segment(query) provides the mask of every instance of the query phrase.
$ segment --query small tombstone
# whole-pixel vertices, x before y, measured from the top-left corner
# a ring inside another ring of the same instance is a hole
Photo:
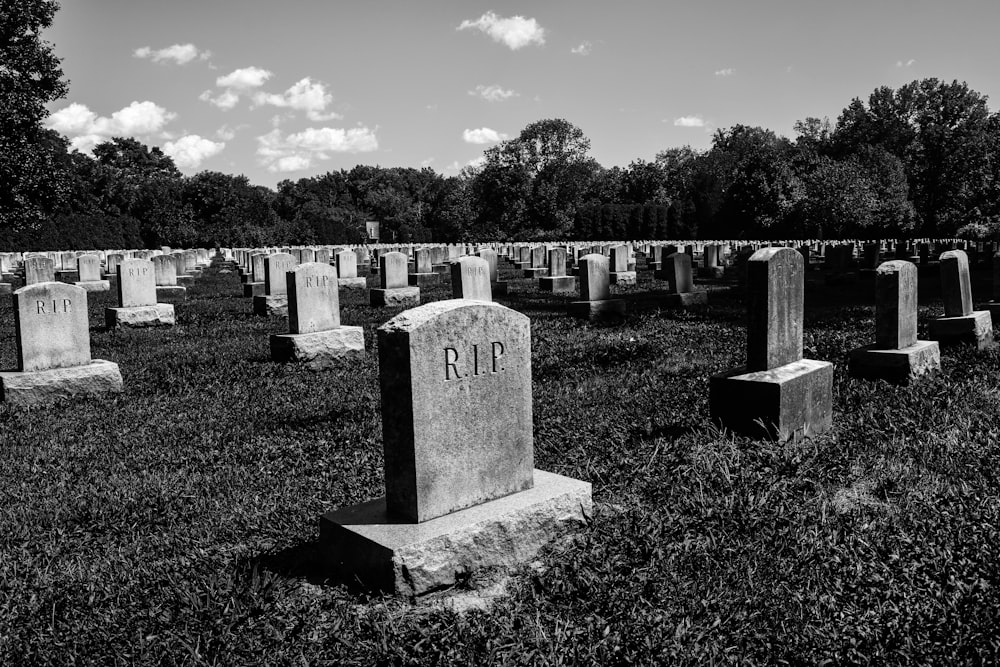
[[[155,256],[150,260],[153,264],[156,295],[156,301],[161,302],[181,300],[186,299],[186,287],[178,284],[175,258],[168,254]]]
[[[981,351],[993,348],[993,328],[990,310],[973,311],[968,258],[964,250],[951,250],[940,254],[941,287],[945,316],[932,320],[929,324],[929,338],[944,345],[972,343]]]
[[[486,261],[477,257],[463,257],[451,263],[451,280],[454,299],[461,299],[483,301],[492,301],[491,283],[489,277],[489,267]]]
[[[408,307],[418,305],[420,298],[420,291],[419,287],[409,285],[407,275],[407,258],[403,253],[395,252],[389,252],[379,256],[379,272],[380,288],[370,290],[370,305],[375,306]]]
[[[25,275],[25,285],[47,282],[51,282],[55,280],[55,270],[53,260],[47,257],[36,256],[25,259],[23,264]]]
[[[455,584],[457,578],[481,568],[508,567],[531,560],[541,547],[557,536],[582,525],[592,505],[590,484],[533,469],[530,321],[526,316],[495,303],[461,299],[431,303],[402,313],[378,329],[378,340],[386,497],[327,513],[321,518],[320,540],[326,560],[339,577],[374,589],[412,596]]]
[[[567,263],[566,248],[559,247],[549,250],[549,275],[539,278],[539,289],[543,291],[556,292],[572,291],[576,289],[576,277],[567,275],[566,265]]]
[[[264,261],[264,296],[253,296],[253,313],[263,316],[274,315],[287,316],[288,297],[285,274],[297,265],[294,257],[288,253],[276,253],[267,256]]]
[[[439,284],[440,280],[440,274],[433,270],[433,251],[429,248],[417,248],[414,253],[414,272],[408,275],[408,285],[420,287]]]
[[[243,285],[243,294],[244,298],[251,298],[259,296],[266,296],[265,291],[265,265],[268,254],[260,252],[255,252],[249,255],[250,272],[247,277],[247,281]]]
[[[125,256],[119,253],[113,253],[106,256],[105,267],[105,273],[107,278],[117,278],[117,267],[119,263],[125,259]]]
[[[695,290],[692,268],[692,258],[689,254],[675,252],[665,257],[662,263],[661,276],[668,280],[668,293],[664,300],[666,305],[674,307],[685,307],[693,305],[705,304],[708,300],[708,293],[704,290]]]
[[[101,271],[100,258],[95,254],[84,254],[77,258],[77,266],[78,280],[74,284],[90,292],[101,292],[110,290],[110,282],[101,278]]]
[[[108,328],[130,327],[171,326],[176,322],[173,304],[157,303],[156,272],[153,261],[142,259],[129,259],[121,262],[118,267],[117,284],[119,307],[105,309],[105,319]]]
[[[300,251],[300,256],[299,263],[311,263],[316,262],[316,251],[309,248],[305,248]]]
[[[358,276],[357,263],[357,256],[352,250],[344,250],[336,254],[336,270],[338,277],[339,287],[342,289],[364,289],[367,285],[366,279]]]
[[[633,270],[629,270],[629,250],[627,245],[619,245],[611,248],[609,258],[609,279],[611,284],[624,285],[635,285],[637,281],[636,272]]]
[[[788,248],[765,248],[754,253],[747,262],[747,366],[710,378],[710,411],[713,420],[738,433],[782,441],[815,435],[828,429],[832,423],[832,396],[833,364],[803,358],[804,261],[799,251]]]
[[[523,277],[528,278],[537,278],[545,275],[549,272],[545,265],[546,257],[546,249],[542,246],[537,246],[529,249],[528,258],[528,266],[523,268]]]
[[[570,303],[570,314],[593,321],[611,320],[623,317],[625,313],[625,301],[618,299],[611,299],[609,275],[609,258],[601,254],[589,254],[581,258],[579,269],[580,300]]]
[[[319,263],[326,264],[330,264],[332,257],[330,249],[326,248],[320,248],[315,251],[315,261]]]
[[[934,341],[918,341],[917,336],[917,267],[910,262],[898,260],[881,263],[876,272],[876,340],[874,346],[857,349],[850,354],[849,372],[854,376],[869,379],[885,379],[892,382],[904,384],[926,373],[941,369],[939,344]]]
[[[13,303],[18,366],[16,371],[0,372],[0,388],[5,402],[21,405],[38,404],[70,396],[122,391],[122,380],[118,365],[111,362],[91,359],[87,299],[87,292],[82,288],[59,282],[43,282],[25,286],[13,293]]]

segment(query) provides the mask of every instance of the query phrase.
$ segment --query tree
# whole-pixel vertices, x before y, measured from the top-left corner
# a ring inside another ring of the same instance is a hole
[[[61,166],[66,149],[51,132],[44,130],[41,124],[47,112],[45,105],[65,96],[67,89],[59,63],[52,51],[52,45],[40,38],[41,31],[50,25],[59,5],[51,0],[0,0],[0,225],[11,231],[40,224],[47,214],[56,209],[65,195]]]

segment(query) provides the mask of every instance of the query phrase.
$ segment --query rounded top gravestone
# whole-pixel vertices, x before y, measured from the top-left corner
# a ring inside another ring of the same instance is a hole
[[[22,287],[13,293],[18,371],[35,371],[86,365],[91,362],[87,294],[83,288],[59,282],[42,282]]]

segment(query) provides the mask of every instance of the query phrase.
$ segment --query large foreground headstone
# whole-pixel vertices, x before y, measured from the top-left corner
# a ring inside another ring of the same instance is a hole
[[[414,596],[452,585],[481,568],[511,567],[531,559],[550,540],[583,524],[592,507],[591,484],[533,469],[530,319],[499,304],[461,299],[431,303],[402,313],[379,329],[378,342],[382,406],[386,497],[328,513],[321,518],[320,539],[328,562],[340,577],[379,590]]]
[[[109,361],[91,359],[87,299],[87,292],[82,288],[59,282],[44,282],[26,286],[13,292],[13,299],[18,366],[16,371],[0,372],[0,386],[3,402],[21,405],[40,404],[71,396],[121,392],[123,384],[118,365]]]
[[[286,273],[288,304],[289,333],[272,335],[270,339],[271,358],[277,362],[298,362],[313,370],[319,370],[331,367],[343,359],[363,357],[365,352],[363,329],[357,326],[342,326],[340,322],[339,297],[339,284],[337,271],[329,264],[313,262],[299,265]],[[354,252],[350,252],[351,258],[355,258]]]
[[[754,253],[747,262],[747,366],[710,378],[710,412],[713,419],[734,432],[755,437],[766,437],[782,441],[815,435],[827,430],[832,425],[832,400],[833,366],[830,362],[803,359],[804,261],[799,251],[788,248],[765,248]]]
[[[120,307],[104,309],[107,328],[131,327],[170,326],[175,324],[174,305],[157,302],[157,288],[155,282],[155,269],[153,261],[142,259],[129,259],[118,263],[116,283]]]
[[[881,264],[876,271],[876,341],[874,346],[856,349],[850,355],[849,371],[852,375],[868,379],[885,379],[891,382],[904,384],[926,373],[940,369],[940,350],[937,341],[918,341],[917,336],[917,292],[918,273],[916,265],[904,260],[893,260]]]
[[[608,257],[597,253],[586,255],[580,259],[579,269],[580,301],[571,302],[569,310],[572,315],[592,321],[604,321],[622,318],[625,314],[625,303],[622,299],[610,299],[609,264]]]
[[[420,299],[420,291],[419,287],[409,285],[407,269],[407,256],[400,252],[391,252],[380,255],[379,260],[379,270],[380,288],[374,288],[369,291],[370,306],[409,307],[419,305]]]
[[[980,351],[990,349],[994,346],[992,318],[988,310],[974,311],[972,303],[971,284],[968,258],[964,250],[951,250],[940,254],[941,287],[945,316],[931,321],[929,325],[929,338],[944,345],[965,344],[974,344]]]

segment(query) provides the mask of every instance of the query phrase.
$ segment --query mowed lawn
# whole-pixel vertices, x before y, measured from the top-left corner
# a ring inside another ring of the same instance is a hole
[[[579,537],[555,545],[508,580],[507,593],[483,609],[456,607],[442,593],[420,601],[365,597],[327,581],[315,547],[321,513],[383,494],[376,328],[398,311],[369,308],[365,292],[341,292],[342,322],[365,327],[368,359],[318,373],[270,362],[267,335],[286,330],[283,320],[254,317],[235,275],[215,266],[191,288],[173,329],[105,332],[103,313],[115,294],[90,295],[93,357],[118,362],[126,385],[123,395],[31,409],[0,409],[0,664],[270,664],[476,664],[970,663],[1000,660],[1000,363],[996,352],[943,351],[943,372],[909,388],[847,378],[846,354],[874,339],[871,278],[831,287],[811,279],[806,295],[806,355],[836,363],[833,430],[815,439],[785,446],[733,437],[708,423],[708,377],[743,363],[745,300],[737,286],[711,284],[710,306],[684,311],[661,310],[643,293],[666,287],[643,272],[638,287],[621,290],[633,311],[622,325],[594,326],[565,316],[567,297],[544,294],[506,268],[512,293],[499,301],[531,316],[536,467],[593,482],[596,512]],[[928,319],[942,314],[934,271],[921,274],[921,336]],[[0,305],[0,366],[14,366],[13,318],[6,298]],[[448,284],[423,290],[424,302],[451,297]]]

